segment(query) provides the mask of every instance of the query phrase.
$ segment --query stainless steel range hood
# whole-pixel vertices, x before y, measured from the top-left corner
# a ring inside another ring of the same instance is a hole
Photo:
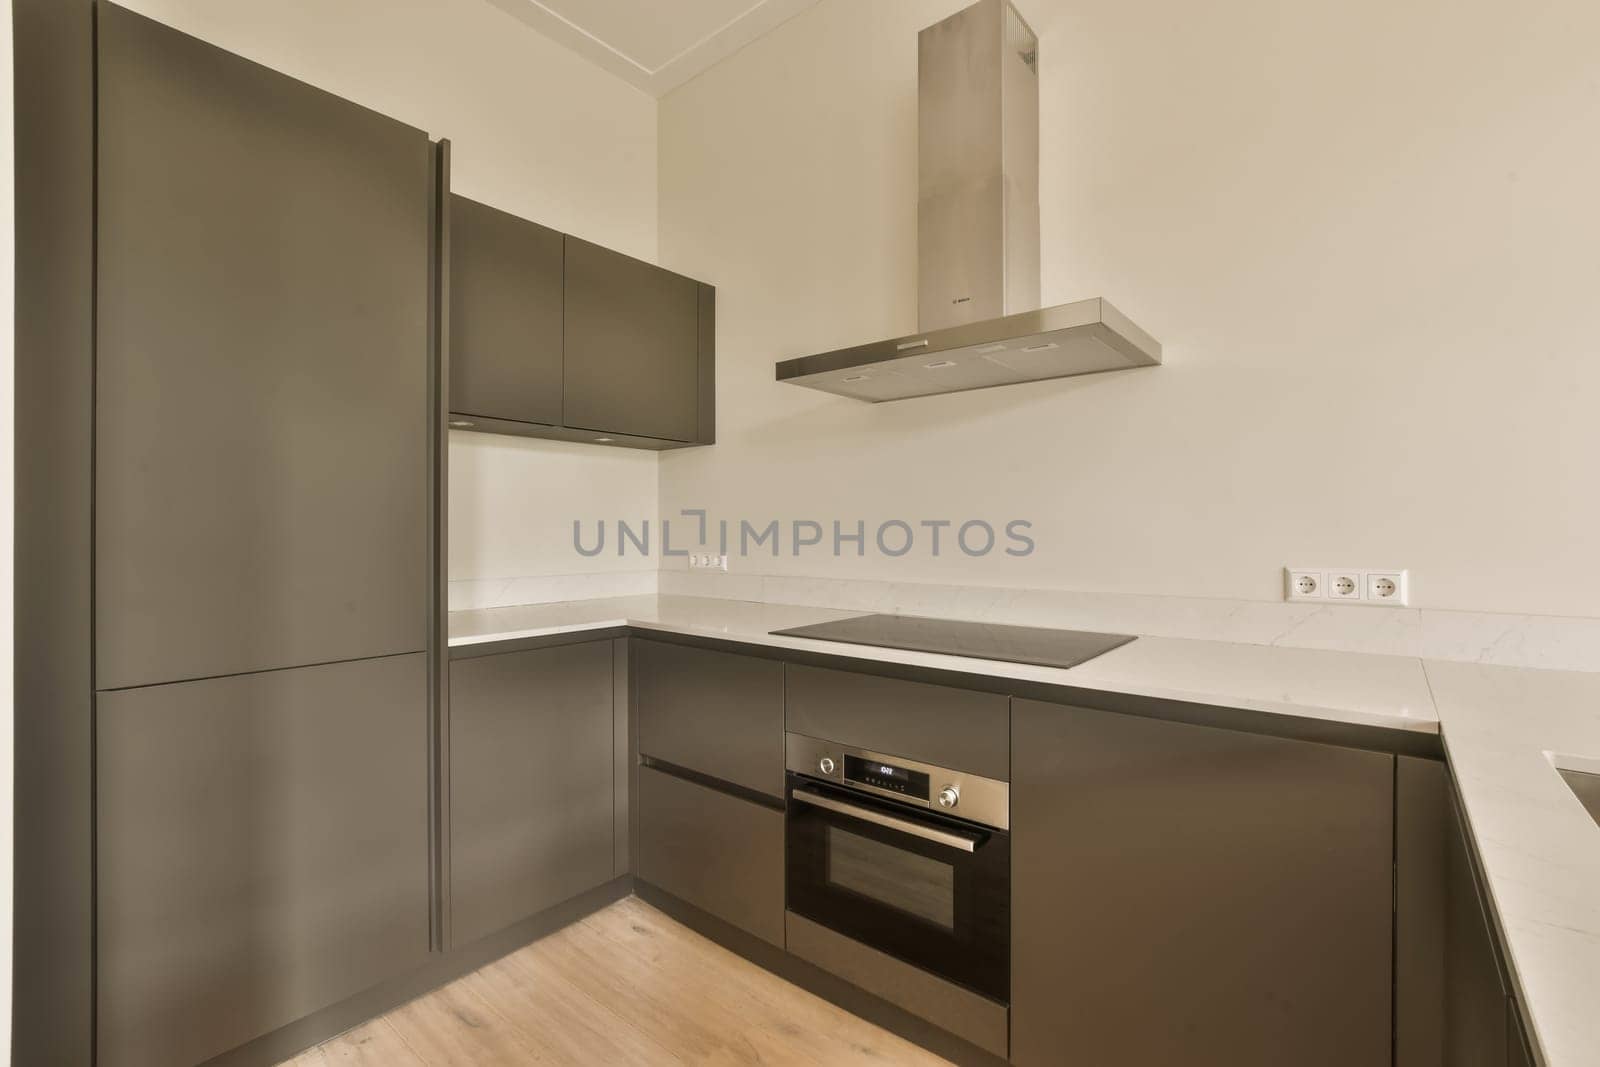
[[[1091,299],[780,362],[777,366],[777,380],[871,402],[877,402],[1159,364],[1160,345],[1104,300]]]
[[[1160,364],[1161,345],[1100,298],[1040,309],[1038,166],[1039,117],[1036,37],[1008,0],[981,1],[919,32],[919,333],[778,363],[776,380],[874,402]]]

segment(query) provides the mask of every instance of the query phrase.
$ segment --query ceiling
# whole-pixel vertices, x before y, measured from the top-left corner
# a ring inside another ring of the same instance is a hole
[[[495,5],[645,91],[659,97],[819,0],[564,0],[491,0]]]

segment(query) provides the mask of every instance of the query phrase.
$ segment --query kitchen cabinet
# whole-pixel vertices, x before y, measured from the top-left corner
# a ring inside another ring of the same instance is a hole
[[[452,426],[461,429],[658,450],[715,442],[715,289],[709,285],[454,195],[451,199],[450,409]]]
[[[785,675],[786,729],[791,732],[961,770],[1004,781],[1011,777],[1009,698],[1003,695],[861,673],[791,664]]]
[[[1535,1061],[1526,1034],[1526,1027],[1522,1019],[1516,1001],[1508,999],[1507,1006],[1508,1031],[1507,1062],[1508,1067],[1535,1067]]]
[[[1449,771],[1442,761],[1401,755],[1396,759],[1395,800],[1395,1067],[1445,1067],[1445,963],[1447,939],[1447,837],[1453,830],[1448,797],[1450,789]]]
[[[1020,1065],[1081,1063],[1333,1067],[1390,1064],[1393,755],[1020,699],[1012,719],[1012,1061]]]
[[[187,1067],[422,965],[428,956],[427,656],[420,654],[121,690],[97,697],[97,1057],[100,1067]]]
[[[457,195],[450,196],[450,410],[456,418],[482,417],[553,426],[561,425],[563,337],[563,234]]]
[[[1403,756],[1397,758],[1396,805],[1395,1067],[1531,1067],[1534,1062],[1488,900],[1483,893],[1470,837],[1445,763]]]
[[[566,245],[564,420],[568,426],[605,434],[615,433],[687,443],[711,443],[712,421],[702,417],[702,300],[709,300],[709,287],[688,278],[569,235]]]
[[[1511,1044],[1510,1021],[1512,1006],[1495,938],[1492,917],[1479,888],[1468,827],[1452,790],[1445,828],[1446,872],[1446,924],[1444,1032],[1444,1063],[1452,1067],[1504,1067]]]
[[[784,796],[784,664],[775,660],[635,638],[631,647],[639,750],[642,755],[777,798]]]
[[[81,39],[94,61],[94,309],[93,474],[94,747],[80,756],[93,770],[93,835],[79,846],[94,855],[94,1015],[57,1026],[92,1031],[99,1065],[196,1065],[417,970],[429,961],[429,671],[434,368],[430,327],[436,150],[425,133],[115,6],[94,3],[94,36]]]
[[[757,803],[648,766],[637,769],[638,840],[633,844],[636,876],[722,920],[780,947],[784,944],[784,815],[780,806]]]
[[[611,879],[613,872],[613,654],[610,640],[453,659],[450,665],[450,902],[453,945],[462,945],[506,927]]]
[[[430,143],[425,133],[114,6],[98,4],[95,562],[95,687],[100,690],[411,652],[426,648],[429,577]]]

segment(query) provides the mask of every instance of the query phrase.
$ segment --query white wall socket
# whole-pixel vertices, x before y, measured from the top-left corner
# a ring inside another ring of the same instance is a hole
[[[1285,568],[1285,599],[1292,601],[1325,599],[1325,572],[1318,570],[1302,568]]]
[[[1363,580],[1361,571],[1347,568],[1331,569],[1327,572],[1325,588],[1329,599],[1339,601],[1360,601],[1363,597]]]
[[[1366,602],[1402,606],[1409,602],[1408,573],[1405,569],[1396,571],[1369,571],[1364,573],[1364,598]]]
[[[708,570],[728,572],[728,558],[726,554],[719,555],[713,554],[691,553],[688,558],[688,565],[690,570]]]
[[[1380,606],[1403,606],[1409,603],[1408,570],[1363,570],[1351,568],[1317,568],[1285,567],[1285,598],[1290,601],[1327,601]]]

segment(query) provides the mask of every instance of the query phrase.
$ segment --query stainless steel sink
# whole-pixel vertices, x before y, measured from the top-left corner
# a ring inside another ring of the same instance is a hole
[[[1558,766],[1558,772],[1595,822],[1600,826],[1600,773],[1576,770]]]

